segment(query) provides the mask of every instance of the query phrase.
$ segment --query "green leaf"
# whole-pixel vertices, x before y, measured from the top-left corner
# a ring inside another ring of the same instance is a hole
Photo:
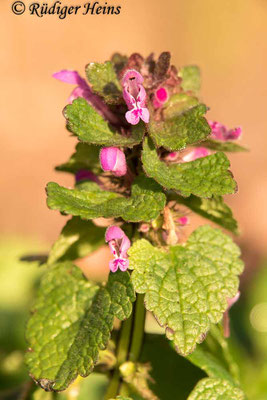
[[[114,399],[109,399],[112,400],[132,400],[132,399],[128,397],[122,396],[118,395],[120,396],[118,396]]]
[[[94,92],[103,97],[107,103],[117,103],[122,96],[120,83],[118,79],[112,62],[108,61],[104,63],[91,63],[86,66],[86,74]]]
[[[169,189],[173,189],[178,192],[183,196],[187,197],[191,194],[202,197],[210,197],[213,195],[231,194],[236,192],[236,183],[233,178],[231,173],[228,169],[230,165],[229,161],[225,155],[220,152],[206,157],[200,158],[191,162],[168,165],[159,159],[156,149],[151,139],[145,138],[143,147],[142,160],[144,169],[147,175],[153,178],[165,188]]]
[[[190,197],[186,198],[176,195],[171,195],[171,198],[176,200],[179,203],[183,204],[196,213],[212,221],[235,234],[239,234],[238,225],[236,220],[233,216],[232,210],[230,209],[221,196],[214,196],[209,199],[201,198],[191,195]]]
[[[145,302],[147,310],[152,311],[160,325],[165,327],[167,337],[173,341],[179,353],[183,355],[187,355],[194,351],[196,344],[202,342],[212,323],[218,323],[227,308],[227,298],[233,298],[237,292],[239,281],[237,276],[243,271],[243,264],[239,257],[240,251],[230,238],[217,229],[206,226],[202,226],[193,232],[187,242],[186,247],[181,245],[170,247],[169,252],[153,247],[149,242],[143,239],[135,242],[128,252],[130,259],[130,267],[134,270],[132,274],[132,282],[137,293],[145,293]]]
[[[245,396],[242,390],[232,385],[226,380],[211,378],[205,378],[198,382],[198,383],[191,394],[189,395],[188,400],[244,400]]]
[[[164,108],[163,112],[164,116],[165,119],[169,119],[181,114],[183,112],[195,106],[200,103],[196,97],[190,96],[185,93],[177,93],[173,95],[172,95],[168,101],[164,104]]]
[[[51,265],[58,261],[69,260],[74,260],[78,258],[84,257],[92,252],[102,245],[104,244],[104,239],[105,229],[96,226],[90,221],[84,221],[77,217],[74,217],[68,221],[62,230],[61,234],[57,240],[54,244],[50,252],[47,263],[49,265]]]
[[[203,104],[199,104],[170,119],[160,122],[156,122],[152,119],[149,124],[149,133],[157,147],[163,147],[171,151],[183,149],[188,145],[202,141],[211,133],[211,129],[207,121],[203,116],[207,110],[206,106]]]
[[[67,162],[56,167],[56,170],[59,171],[67,172],[75,174],[80,170],[84,169],[89,170],[95,173],[98,173],[103,170],[101,169],[99,159],[99,155],[100,147],[94,145],[90,145],[83,143],[78,143],[76,147],[76,151],[70,158]]]
[[[184,357],[179,356],[171,344],[164,335],[145,334],[140,361],[144,363],[150,362],[151,366],[151,376],[154,382],[150,384],[150,386],[154,393],[162,400],[185,400],[191,392],[198,381],[206,376],[204,372],[189,361]]]
[[[230,373],[226,370],[222,364],[209,352],[202,349],[201,346],[197,346],[194,352],[187,356],[187,359],[195,365],[205,371],[208,376],[212,378],[218,378],[228,380],[232,385],[236,385],[234,380]]]
[[[202,146],[213,150],[227,152],[245,152],[249,151],[248,149],[236,143],[232,142],[229,141],[229,142],[218,141],[213,139],[207,139],[201,143]]]
[[[49,208],[53,209],[57,209],[65,213],[82,217],[80,218],[91,219],[101,217],[110,218],[108,217],[122,218],[126,221],[135,222],[144,221],[148,222],[156,218],[165,205],[166,197],[157,183],[151,179],[141,175],[133,182],[131,197],[126,198],[116,193],[104,191],[96,184],[91,182],[85,186],[86,190],[68,189],[62,187],[57,184],[52,182],[47,185],[47,203]]]
[[[42,279],[32,316],[27,325],[26,337],[29,344],[29,350],[26,356],[26,363],[33,378],[41,387],[48,391],[52,390],[59,391],[66,389],[73,380],[79,375],[84,377],[90,374],[97,360],[99,351],[104,349],[107,345],[113,325],[114,316],[122,320],[130,316],[132,309],[132,303],[135,297],[129,273],[119,271],[110,274],[106,287],[100,287],[93,283],[86,280],[79,268],[68,262],[57,264],[48,270]]]
[[[140,124],[131,127],[131,134],[127,136],[115,131],[101,115],[91,106],[90,106],[86,100],[82,98],[75,99],[72,104],[66,106],[64,110],[64,115],[67,121],[67,126],[69,130],[78,136],[79,140],[92,144],[110,146],[119,146],[132,147],[135,145],[140,143],[143,137],[145,129],[143,123],[138,123]]]
[[[181,68],[179,71],[178,76],[182,78],[182,81],[181,86],[184,91],[189,91],[193,92],[197,94],[200,89],[201,82],[200,71],[198,67],[194,65],[189,65],[191,66],[186,66]]]

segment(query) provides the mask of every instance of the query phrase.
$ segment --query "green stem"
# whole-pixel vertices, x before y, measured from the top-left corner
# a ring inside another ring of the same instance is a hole
[[[228,341],[224,338],[221,327],[214,324],[211,328],[211,333],[212,335],[217,341],[221,347],[224,358],[228,366],[230,372],[237,383],[238,383],[240,378],[239,374],[239,370],[238,366],[233,357],[231,353],[228,345]]]
[[[143,341],[144,331],[145,319],[146,311],[145,313],[144,302],[144,295],[142,294],[137,294],[137,298],[135,308],[134,322],[132,338],[131,345],[129,353],[129,360],[134,362],[138,361],[141,352]]]
[[[120,375],[118,367],[127,360],[128,351],[129,347],[131,332],[133,317],[132,314],[128,319],[121,324],[120,336],[117,349],[117,367],[114,371],[113,375],[107,390],[105,397],[106,400],[116,397],[118,393],[120,382]]]

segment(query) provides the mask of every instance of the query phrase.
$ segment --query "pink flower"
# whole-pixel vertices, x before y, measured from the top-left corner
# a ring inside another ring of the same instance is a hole
[[[163,106],[163,104],[167,101],[169,96],[167,91],[164,87],[160,87],[155,93],[155,95],[153,99],[153,104],[155,108],[159,108]]]
[[[188,162],[196,160],[196,159],[208,156],[210,154],[209,150],[204,147],[197,147],[190,152],[184,156],[183,155],[183,160],[184,162]]]
[[[231,299],[227,299],[228,306],[226,311],[224,312],[223,317],[223,321],[224,335],[225,337],[229,337],[230,335],[230,329],[229,312],[230,308],[237,302],[240,296],[240,291],[238,291],[236,295],[232,298]]]
[[[106,147],[101,149],[100,154],[100,160],[101,166],[104,171],[110,171],[116,176],[122,176],[126,174],[127,170],[126,160],[123,151],[115,147]]]
[[[239,139],[242,133],[242,131],[241,127],[239,127],[232,129],[228,130],[225,125],[218,123],[219,122],[208,121],[209,124],[212,130],[211,137],[218,140],[222,141],[235,140]]]
[[[188,225],[189,221],[189,218],[187,216],[183,216],[179,218],[178,218],[177,222],[182,226],[184,226]]]
[[[68,99],[68,101],[70,104],[79,97],[81,97],[88,101],[88,103],[94,107],[104,118],[112,124],[116,125],[116,124],[120,123],[116,115],[113,114],[107,106],[98,95],[94,94],[84,78],[82,78],[77,71],[63,70],[57,72],[52,75],[54,78],[66,83],[78,85],[72,92]]]
[[[122,229],[116,226],[111,226],[107,228],[105,236],[105,241],[108,242],[111,251],[114,257],[114,259],[109,262],[109,265],[111,272],[117,272],[118,268],[122,271],[126,271],[129,265],[129,261],[127,257],[127,252],[131,245],[129,238],[125,234]]]
[[[168,161],[172,162],[177,161],[179,157],[179,152],[177,151],[173,151],[175,152],[171,152],[164,157],[165,160]]]
[[[149,110],[145,107],[146,103],[146,92],[142,84],[143,82],[143,78],[141,74],[135,70],[128,70],[125,74],[122,81],[123,87],[124,87],[123,92],[123,97],[128,107],[129,111],[125,115],[126,119],[130,124],[135,125],[140,121],[140,117],[145,123],[149,123]]]

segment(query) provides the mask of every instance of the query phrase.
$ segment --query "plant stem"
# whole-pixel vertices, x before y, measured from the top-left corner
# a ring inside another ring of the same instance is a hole
[[[220,346],[221,346],[223,355],[228,366],[230,372],[237,383],[239,383],[239,378],[240,380],[239,374],[239,370],[238,366],[233,357],[229,349],[228,342],[224,337],[223,334],[222,329],[220,326],[214,325],[211,328],[211,332],[212,336],[216,339]]]
[[[142,294],[137,294],[137,298],[135,308],[134,322],[133,329],[132,339],[129,354],[129,360],[134,362],[138,361],[142,347],[144,332],[145,316],[146,314],[144,306],[144,295]]]
[[[133,317],[133,313],[128,319],[121,324],[120,337],[118,342],[117,353],[117,366],[114,372],[106,393],[105,398],[107,400],[116,397],[118,393],[120,382],[120,375],[118,367],[127,360],[128,351],[129,347]]]

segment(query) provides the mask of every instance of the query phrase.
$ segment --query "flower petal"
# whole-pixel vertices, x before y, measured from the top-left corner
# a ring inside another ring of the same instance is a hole
[[[116,262],[117,260],[115,259],[110,261],[109,262],[109,267],[111,272],[115,273],[118,269],[118,263]]]
[[[126,111],[125,117],[128,123],[132,124],[133,125],[139,124],[138,123],[140,119],[140,117],[137,109],[135,108],[131,110],[127,112]]]
[[[77,71],[66,70],[62,70],[58,72],[57,72],[52,75],[54,78],[66,83],[73,84],[81,85],[84,81],[81,77]]]
[[[149,121],[150,116],[149,111],[147,108],[143,108],[142,107],[141,112],[140,118],[146,123],[150,122]]]
[[[112,240],[121,239],[123,239],[124,236],[126,236],[123,230],[117,226],[113,225],[112,225],[108,227],[105,234],[105,241],[108,242]]]
[[[119,266],[120,270],[123,272],[127,270],[129,266],[129,260],[127,259],[120,259]]]

